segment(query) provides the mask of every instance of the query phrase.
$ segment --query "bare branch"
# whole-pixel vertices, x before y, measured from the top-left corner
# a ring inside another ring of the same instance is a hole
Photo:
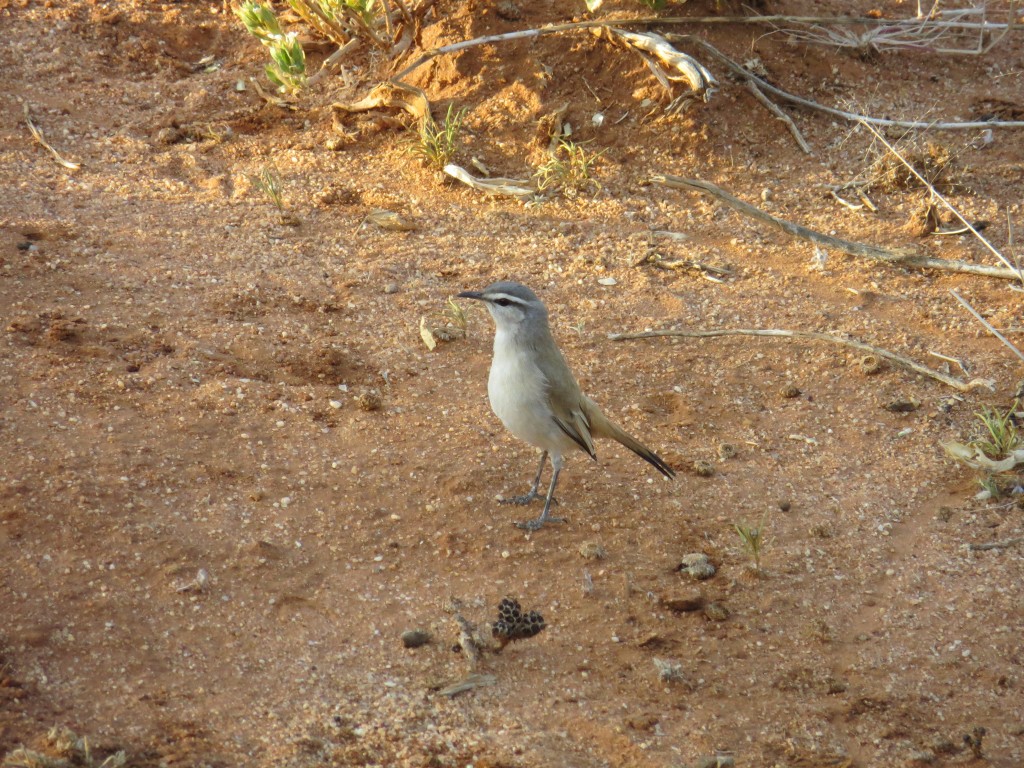
[[[950,292],[957,301],[963,306],[992,334],[1016,354],[1019,359],[1024,360],[1024,356],[1019,349],[986,320],[982,316],[971,304],[961,297],[955,289],[951,289]]]
[[[793,136],[802,151],[809,155],[813,153],[811,148],[791,118],[777,105],[769,99],[760,89],[754,81],[748,79],[747,86],[756,99],[785,124]]]
[[[1019,279],[1024,283],[1024,276],[1019,269],[1007,259],[969,222],[960,214],[958,210],[941,195],[930,182],[925,179],[885,138],[877,129],[865,122],[861,121],[864,126],[921,182],[929,191],[934,199],[938,200],[961,221],[970,232],[991,252],[1011,270],[1016,270]]]
[[[907,250],[892,250],[833,237],[771,215],[754,206],[739,199],[717,186],[709,182],[666,175],[656,175],[651,178],[652,182],[679,189],[697,191],[719,199],[742,214],[768,223],[791,235],[856,256],[912,267],[946,270],[1004,279],[1018,280],[1020,276],[1016,269],[949,260],[917,255]]]
[[[847,346],[879,356],[901,367],[934,379],[959,391],[964,392],[979,388],[992,388],[991,382],[985,380],[977,379],[967,382],[929,368],[906,357],[882,348],[852,339],[825,333],[776,329],[716,329],[687,331],[679,330],[659,330],[634,333],[617,333],[609,334],[609,340],[616,341],[668,336],[696,338],[705,338],[742,335],[764,337],[808,339],[833,343]]]
[[[879,125],[915,129],[945,130],[989,128],[1024,128],[1024,121],[931,122],[892,120],[856,114],[819,104],[813,101],[790,93],[774,86],[751,72],[702,39],[691,35],[665,34],[666,38],[673,41],[689,42],[703,48],[738,75],[746,80],[755,82],[762,90],[797,104],[853,122],[863,122]]]

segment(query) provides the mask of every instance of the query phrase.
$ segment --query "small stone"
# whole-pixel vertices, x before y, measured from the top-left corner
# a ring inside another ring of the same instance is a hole
[[[520,8],[511,0],[498,0],[495,6],[495,12],[501,18],[507,21],[517,21],[521,19],[523,14]]]
[[[378,411],[382,406],[382,401],[379,395],[370,392],[357,395],[354,399],[357,406],[362,410],[368,412]]]
[[[894,400],[884,406],[885,410],[895,413],[908,413],[912,412],[920,407],[921,401],[913,397]]]
[[[792,384],[787,384],[780,388],[780,394],[783,398],[792,399],[798,397],[802,394],[801,390]]]
[[[712,477],[715,473],[715,467],[710,461],[699,459],[693,462],[693,470],[698,476],[705,477]]]
[[[735,764],[735,760],[732,756],[724,755],[716,755],[712,756],[706,756],[699,758],[696,764],[696,768],[734,768]]]
[[[384,293],[390,295],[395,294],[399,292],[400,288],[399,284],[396,282],[392,282],[387,284],[384,288]]]
[[[598,278],[598,283],[603,286],[613,286],[617,284],[617,279],[611,277]]]
[[[725,606],[717,602],[711,602],[704,606],[704,614],[707,619],[714,621],[723,621],[729,618],[730,612]]]
[[[412,630],[408,630],[402,633],[401,638],[404,647],[409,648],[417,648],[426,644],[430,641],[431,637],[430,633],[424,630],[416,629]]]
[[[668,659],[653,658],[652,661],[658,673],[659,680],[666,682],[670,682],[683,679],[682,664],[674,660]]]
[[[172,127],[165,127],[158,131],[155,138],[156,143],[163,145],[172,145],[182,141],[182,133],[180,129]]]
[[[588,559],[601,560],[607,556],[607,552],[603,546],[598,542],[594,541],[586,541],[579,546],[579,553],[583,558]]]
[[[702,553],[693,553],[683,556],[678,570],[683,574],[687,575],[696,580],[705,580],[710,578],[715,575],[716,570],[714,566],[706,555]]]

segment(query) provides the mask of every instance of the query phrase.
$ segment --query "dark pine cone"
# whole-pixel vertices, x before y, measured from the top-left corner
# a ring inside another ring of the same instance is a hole
[[[545,623],[541,614],[535,610],[524,614],[518,601],[513,598],[507,597],[502,599],[498,607],[498,619],[493,626],[493,633],[503,645],[510,641],[529,638],[539,634],[545,627]]]

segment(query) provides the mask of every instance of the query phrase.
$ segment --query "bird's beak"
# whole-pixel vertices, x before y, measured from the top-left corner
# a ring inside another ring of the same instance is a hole
[[[471,291],[462,291],[457,296],[461,298],[466,298],[483,301],[484,297],[481,292]]]

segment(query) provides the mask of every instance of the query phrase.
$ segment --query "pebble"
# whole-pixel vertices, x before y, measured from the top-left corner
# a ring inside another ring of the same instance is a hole
[[[722,755],[717,755],[713,756],[705,756],[698,759],[696,763],[697,768],[733,768],[735,765],[735,760],[732,756]]]
[[[603,559],[607,556],[607,552],[603,546],[598,542],[594,541],[586,541],[579,546],[579,554],[586,559],[593,559],[598,560]]]
[[[702,553],[693,553],[682,556],[680,564],[679,571],[684,574],[696,580],[705,580],[710,578],[715,575],[716,570],[706,555]]]
[[[354,399],[356,404],[362,411],[371,412],[379,410],[382,405],[382,401],[379,395],[372,393],[365,393],[357,395]]]
[[[730,613],[728,609],[720,603],[716,602],[710,602],[704,608],[704,613],[705,617],[713,621],[724,621],[729,617]]]
[[[700,459],[693,462],[693,470],[698,476],[705,477],[712,477],[715,473],[715,467],[711,462],[703,459]]]
[[[402,633],[401,638],[404,647],[409,648],[417,648],[426,644],[430,641],[431,637],[430,633],[424,630],[416,629],[408,630]]]
[[[785,398],[790,399],[798,397],[801,395],[801,390],[794,385],[790,384],[787,384],[780,389],[780,395]]]

